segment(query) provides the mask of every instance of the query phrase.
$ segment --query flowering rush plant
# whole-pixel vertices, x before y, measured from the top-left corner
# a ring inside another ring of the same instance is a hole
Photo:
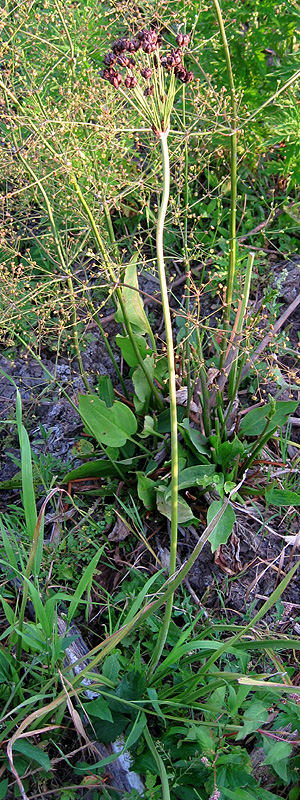
[[[170,128],[170,120],[176,92],[176,79],[183,84],[189,84],[193,78],[193,73],[186,69],[183,61],[184,49],[189,43],[189,35],[178,33],[176,38],[177,48],[162,48],[163,44],[161,36],[154,29],[139,31],[133,39],[121,38],[113,43],[111,51],[105,54],[102,77],[121,93],[147,123],[160,141],[163,171],[161,196],[156,227],[156,241],[157,263],[161,292],[166,338],[169,384],[171,435],[171,532],[169,576],[175,575],[176,567],[178,518],[178,438],[175,357],[174,353],[172,323],[168,295],[164,257],[163,238],[165,218],[168,204],[170,185],[170,170],[168,145],[167,141]],[[165,614],[159,637],[153,653],[150,672],[154,671],[159,661],[167,636],[171,618],[173,602],[172,594],[166,604]]]

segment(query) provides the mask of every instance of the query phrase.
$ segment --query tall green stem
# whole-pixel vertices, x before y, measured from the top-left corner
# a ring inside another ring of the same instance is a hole
[[[186,334],[184,344],[184,352],[185,370],[187,385],[187,404],[186,415],[189,419],[190,406],[192,393],[191,381],[190,342],[190,278],[191,274],[190,269],[188,247],[188,210],[189,206],[188,201],[188,141],[186,134],[184,150],[184,258],[186,274],[185,291],[186,329]],[[186,133],[186,114],[185,91],[185,85],[183,85],[183,127]]]
[[[164,225],[170,190],[170,174],[169,155],[167,139],[168,131],[159,133],[162,154],[163,174],[163,189],[157,224],[156,238],[157,258],[164,318],[166,338],[169,381],[170,411],[171,423],[171,462],[172,466],[171,483],[171,534],[170,555],[169,576],[173,575],[176,569],[177,541],[178,515],[178,442],[175,363],[172,326],[168,295],[164,258],[163,239]],[[153,655],[150,668],[150,675],[155,669],[159,660],[168,634],[173,604],[173,595],[171,595],[166,604],[164,619],[159,637]]]
[[[226,305],[224,319],[224,337],[221,350],[221,367],[224,366],[226,351],[226,336],[229,326],[232,301],[234,277],[236,266],[236,211],[237,189],[237,109],[236,98],[232,67],[229,49],[221,9],[218,0],[213,0],[223,44],[230,88],[231,104],[231,134],[230,138],[231,146],[231,161],[230,165],[231,177],[230,221],[229,224],[229,265],[227,278],[226,299]]]

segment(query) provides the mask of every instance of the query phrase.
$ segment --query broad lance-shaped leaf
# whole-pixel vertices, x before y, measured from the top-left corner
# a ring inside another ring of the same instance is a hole
[[[263,433],[267,422],[267,417],[271,410],[271,403],[269,403],[259,408],[253,409],[245,415],[240,425],[240,432],[246,436],[257,436]],[[287,423],[289,416],[295,412],[299,404],[298,401],[276,401],[276,408],[275,413],[270,421],[269,425],[270,429],[281,427]]]
[[[130,437],[136,433],[137,429],[137,421],[131,409],[117,400],[111,408],[107,408],[106,404],[96,395],[79,395],[79,410],[82,418],[96,439],[100,444],[115,447],[122,447]]]
[[[151,389],[149,384],[141,367],[139,365],[132,376],[135,391],[134,402],[136,413],[141,414],[146,410],[151,396]],[[145,358],[143,363],[152,381],[153,381],[154,369],[154,360],[153,355]]]
[[[152,331],[146,315],[143,306],[139,293],[139,288],[137,276],[137,252],[132,258],[125,270],[123,284],[121,287],[122,297],[127,317],[131,325],[133,332],[142,334],[143,335],[147,333],[151,335]],[[115,321],[124,324],[124,317],[120,305],[115,314]]]
[[[122,336],[117,333],[116,339],[116,343],[118,347],[120,347],[123,358],[130,367],[134,367],[138,366],[139,362],[131,341],[128,336]],[[146,339],[142,336],[136,333],[133,334],[136,346],[143,360],[146,356],[147,352],[147,348]]]
[[[156,497],[157,507],[160,513],[167,517],[170,521],[172,518],[172,504],[171,499],[166,497],[166,493],[163,488],[157,487],[156,490]],[[194,519],[193,513],[187,502],[180,496],[178,498],[178,523],[183,524]]]
[[[266,491],[266,497],[267,505],[272,505],[277,507],[286,506],[300,506],[300,492],[295,492],[291,490],[287,489],[283,489],[277,488],[272,487],[271,489]]]
[[[196,486],[205,487],[212,482],[216,482],[218,477],[217,475],[212,480],[215,470],[215,465],[198,465],[184,469],[178,473],[178,491],[181,491],[187,488],[196,487]],[[166,500],[171,496],[171,484],[165,492]]]
[[[211,544],[212,553],[216,550],[220,544],[226,543],[230,535],[231,535],[236,518],[235,512],[230,504],[228,504],[221,518],[208,538]],[[222,500],[218,501],[213,501],[210,506],[207,513],[207,524],[209,524],[222,506]]]

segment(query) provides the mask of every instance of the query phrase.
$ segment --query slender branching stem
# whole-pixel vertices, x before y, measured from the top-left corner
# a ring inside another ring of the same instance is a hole
[[[236,349],[235,361],[230,372],[228,388],[228,394],[229,400],[233,402],[239,389],[240,371],[238,368],[239,348],[245,316],[247,309],[249,297],[253,265],[255,256],[251,251],[248,255],[244,285],[243,291],[240,303],[240,310],[239,317],[237,321],[235,336],[236,341],[235,345]]]
[[[55,221],[50,201],[46,191],[42,183],[28,162],[23,156],[20,151],[18,156],[25,169],[32,177],[39,189],[44,199],[51,227],[53,238],[62,270],[66,275],[70,301],[71,303],[71,312],[72,330],[74,346],[79,369],[82,380],[87,391],[90,392],[90,390],[82,360],[78,336],[78,327],[75,295],[72,274],[64,255],[59,233]],[[12,136],[17,150],[17,143],[13,132]]]
[[[221,359],[220,366],[224,366],[226,351],[226,337],[229,326],[233,292],[233,288],[236,265],[236,213],[237,191],[237,108],[235,88],[231,61],[228,43],[221,9],[218,0],[213,0],[223,44],[230,89],[231,105],[231,134],[230,138],[231,146],[231,156],[230,161],[231,183],[230,215],[229,230],[229,262],[227,278],[226,297],[226,304],[224,318],[224,336],[221,349]]]
[[[172,325],[168,294],[164,258],[163,241],[164,225],[169,196],[170,182],[170,174],[169,155],[167,138],[168,131],[159,133],[161,147],[163,168],[163,190],[157,223],[156,240],[158,269],[160,282],[165,327],[168,365],[171,427],[171,533],[170,556],[169,576],[173,575],[176,569],[177,541],[178,515],[178,440],[176,394],[176,385],[175,362]],[[173,605],[173,595],[171,595],[166,604],[164,619],[158,640],[154,651],[150,668],[151,674],[158,664],[168,633]]]
[[[190,270],[188,248],[188,212],[189,208],[188,197],[188,142],[186,130],[186,114],[185,91],[185,85],[183,85],[183,128],[185,132],[184,159],[184,260],[186,272],[185,293],[186,327],[186,333],[184,345],[184,352],[185,370],[187,386],[187,404],[186,415],[189,419],[190,406],[192,394],[191,382],[190,341],[190,279],[191,275]]]

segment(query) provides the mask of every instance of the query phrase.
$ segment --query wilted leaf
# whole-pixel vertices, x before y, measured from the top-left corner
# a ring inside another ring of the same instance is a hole
[[[117,520],[112,531],[108,536],[108,540],[117,542],[125,540],[129,536],[131,532],[124,520],[117,516]]]

